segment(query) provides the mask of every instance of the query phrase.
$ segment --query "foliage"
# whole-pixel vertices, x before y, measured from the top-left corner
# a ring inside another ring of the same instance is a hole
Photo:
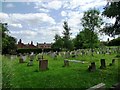
[[[57,34],[56,33],[54,41],[56,42],[52,44],[52,49],[57,50],[57,51],[62,49],[63,47],[63,41],[61,37]]]
[[[108,46],[120,46],[120,37],[119,37],[115,39],[114,39],[110,41],[109,40]]]
[[[108,23],[106,25],[102,31],[103,33],[104,31],[107,35],[111,36],[120,35],[120,1],[118,2],[114,2],[108,3],[104,9],[103,14],[103,15],[108,17],[111,18],[115,18],[116,20],[114,24]]]
[[[91,34],[93,38],[93,40],[92,41],[94,49],[96,47],[98,47],[99,43],[97,34],[86,28],[84,30],[79,33],[76,37],[74,41],[75,48],[77,49],[86,48],[90,48],[91,40]]]
[[[63,33],[63,37],[62,37],[57,34],[55,36],[54,42],[55,41],[52,46],[52,49],[57,50],[73,50],[73,46],[74,48],[73,43],[70,37],[71,33],[70,32],[71,29],[69,27],[67,22],[65,21],[64,20],[64,25],[63,26],[64,30]]]
[[[99,10],[93,9],[91,9],[89,10],[85,12],[84,11],[84,15],[82,19],[82,23],[83,27],[88,29],[94,32],[95,32],[96,29],[96,31],[100,30],[100,28],[103,23],[102,18],[99,16],[100,14]]]
[[[8,31],[7,27],[7,24],[6,23],[4,24],[1,23],[0,26],[0,32],[2,32],[2,54],[11,54],[15,53],[16,47],[17,49],[16,44],[16,39],[13,37],[9,35],[8,34],[9,29]]]
[[[67,50],[73,50],[73,44],[71,39],[70,38],[71,33],[70,32],[71,29],[70,28],[68,25],[68,24],[65,20],[64,22],[63,29],[64,27],[63,36],[63,48]]]

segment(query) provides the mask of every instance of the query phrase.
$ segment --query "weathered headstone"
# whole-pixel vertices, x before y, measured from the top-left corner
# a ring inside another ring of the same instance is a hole
[[[102,69],[106,68],[106,66],[105,59],[102,59],[100,60],[101,64],[100,69]]]
[[[28,66],[33,66],[33,60],[30,60],[27,65]]]
[[[111,66],[115,64],[115,59],[112,59],[112,63],[109,64],[109,66]]]
[[[20,56],[19,59],[19,63],[24,63],[22,56]]]
[[[69,61],[68,60],[64,60],[64,66],[69,66]]]
[[[43,55],[39,53],[38,56],[37,62],[38,61],[40,60],[43,59]]]
[[[88,71],[92,71],[92,72],[96,70],[96,67],[95,62],[92,62],[90,66],[89,64]]]
[[[48,60],[39,60],[39,70],[47,70],[48,68]]]

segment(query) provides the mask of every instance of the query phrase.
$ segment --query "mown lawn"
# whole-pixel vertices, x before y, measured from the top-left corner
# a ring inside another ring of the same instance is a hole
[[[118,64],[120,61],[120,59],[116,59],[115,65],[111,66],[109,66],[109,63],[111,63],[113,58],[117,55],[113,54],[115,55],[94,55],[94,57],[83,55],[85,56],[79,56],[76,58],[69,58],[72,60],[84,60],[88,63],[81,64],[83,63],[78,63],[70,62],[70,66],[68,67],[63,67],[64,63],[64,58],[59,56],[56,60],[55,60],[49,56],[45,55],[44,58],[48,60],[48,64],[49,70],[45,71],[38,71],[38,60],[37,62],[35,58],[34,61],[34,65],[30,67],[27,66],[27,63],[22,63],[21,65],[18,61],[18,58],[11,60],[11,59],[4,56],[2,56],[2,71],[3,77],[2,75],[3,81],[3,88],[7,87],[12,88],[88,88],[97,84],[102,83],[100,82],[105,83],[107,88],[111,87],[114,84],[118,82],[118,67],[120,67]],[[95,61],[97,68],[98,69],[94,72],[87,72],[88,66],[92,61]],[[99,69],[100,65],[100,59],[102,59],[102,58],[106,59],[107,68],[105,69]],[[25,61],[27,62],[30,60],[28,59]]]

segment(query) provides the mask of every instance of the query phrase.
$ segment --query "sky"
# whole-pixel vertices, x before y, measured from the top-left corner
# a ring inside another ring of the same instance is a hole
[[[2,10],[0,13],[0,22],[4,23],[8,23],[9,34],[17,39],[17,41],[20,39],[22,39],[23,43],[30,43],[32,40],[34,44],[41,43],[45,43],[43,42],[49,43],[54,42],[54,38],[55,34],[58,34],[62,36],[63,28],[63,22],[66,21],[67,21],[69,26],[71,29],[71,34],[72,32],[71,38],[73,38],[82,30],[81,19],[83,16],[84,12],[90,9],[95,8],[99,10],[102,13],[104,9],[103,9],[107,3],[107,1],[105,0],[30,0],[32,1],[27,0],[23,2],[18,1],[14,2],[14,0],[10,2],[2,2],[1,1],[0,6],[2,5]],[[115,19],[109,19],[105,17],[101,17],[103,18],[103,21],[113,23],[115,22]],[[98,39],[105,41],[109,38],[108,36],[104,35],[98,35],[101,37]],[[111,37],[110,39],[112,39]]]

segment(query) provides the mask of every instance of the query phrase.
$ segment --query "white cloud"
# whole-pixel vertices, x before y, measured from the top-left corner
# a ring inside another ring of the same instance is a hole
[[[61,13],[62,16],[67,16],[67,12],[63,11]]]
[[[25,37],[31,37],[29,38],[34,37],[37,35],[37,32],[35,32],[31,30],[22,30],[20,31],[13,31],[10,33],[17,35],[23,35],[25,39]]]
[[[22,23],[30,25],[33,25],[31,26],[38,24],[36,25],[41,24],[50,24],[51,25],[56,23],[54,19],[47,14],[45,13],[33,13],[23,14],[19,14],[15,13],[17,14],[13,13],[15,14],[10,14],[0,13],[0,20],[1,18],[2,22],[6,22],[10,24],[18,23],[16,24],[21,23]]]
[[[34,8],[38,9],[40,11],[49,12],[51,8],[52,9],[57,10],[61,8],[62,6],[62,1],[58,0],[54,0],[50,1],[49,0],[45,0],[43,1],[35,2],[35,7]]]
[[[24,27],[20,24],[10,24],[10,26],[21,28]]]
[[[101,0],[96,0],[98,1],[95,1],[85,4],[82,6],[80,6],[80,10],[81,8],[84,12],[85,11],[92,8],[97,8],[103,6],[104,6],[108,3],[104,0],[105,1]]]
[[[58,10],[60,7],[61,9],[62,3],[61,1],[54,0],[56,1],[52,1],[48,3],[48,6],[49,8]]]

